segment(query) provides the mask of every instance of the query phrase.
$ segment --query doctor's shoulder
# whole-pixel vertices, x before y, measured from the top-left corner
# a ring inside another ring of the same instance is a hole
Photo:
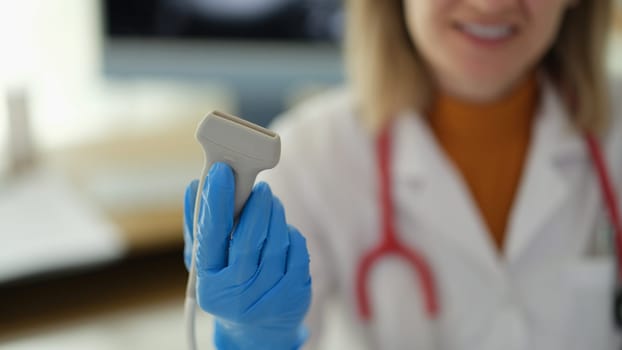
[[[274,120],[270,127],[280,134],[282,143],[281,161],[277,167],[293,167],[300,172],[303,168],[315,174],[323,169],[337,164],[341,165],[354,152],[365,151],[360,146],[368,143],[369,136],[356,114],[355,103],[350,90],[346,87],[339,87],[319,94],[301,103]]]
[[[361,155],[366,150],[361,144],[367,143],[369,138],[365,133],[359,119],[355,114],[351,94],[346,88],[337,88],[313,97],[276,118],[269,127],[281,136],[281,159],[274,169],[261,172],[258,176],[258,180],[267,182],[275,195],[281,200],[285,209],[288,223],[296,227],[307,238],[310,254],[315,257],[327,254],[325,249],[318,249],[320,237],[330,236],[331,229],[326,226],[327,219],[333,215],[331,210],[344,192],[344,181],[358,176],[359,169],[349,164],[363,161]],[[314,283],[318,282],[317,267],[318,259],[311,266],[316,275]]]
[[[323,218],[328,204],[333,204],[348,193],[348,189],[361,178],[361,173],[368,172],[366,168],[373,150],[371,138],[357,114],[351,91],[345,87],[339,87],[315,96],[298,105],[275,119],[270,128],[279,133],[281,140],[281,156],[279,164],[273,169],[259,173],[258,180],[267,182],[273,190],[274,194],[281,199],[287,211],[288,219],[292,218],[293,224],[309,221],[311,217]]]

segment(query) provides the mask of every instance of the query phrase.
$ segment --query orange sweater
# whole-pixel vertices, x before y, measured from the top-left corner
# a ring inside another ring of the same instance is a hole
[[[507,223],[521,176],[529,144],[532,121],[537,101],[538,92],[536,77],[532,76],[519,85],[515,90],[494,103],[484,104],[469,103],[447,95],[439,95],[430,113],[430,125],[439,142],[462,175],[467,185],[497,248],[501,250],[504,243]]]

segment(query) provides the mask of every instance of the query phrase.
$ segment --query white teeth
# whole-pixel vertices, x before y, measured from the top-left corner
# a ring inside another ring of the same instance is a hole
[[[492,25],[470,24],[461,25],[462,30],[469,34],[485,40],[496,40],[505,38],[512,34],[512,27],[507,25]]]

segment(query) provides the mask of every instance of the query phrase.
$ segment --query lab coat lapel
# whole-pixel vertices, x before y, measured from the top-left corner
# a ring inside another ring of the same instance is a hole
[[[432,232],[433,236],[438,233],[440,238],[452,243],[458,251],[467,255],[470,259],[475,260],[492,271],[499,271],[496,253],[478,210],[471,197],[467,187],[457,171],[445,156],[422,117],[413,113],[400,116],[393,125],[393,165],[398,193],[393,194],[397,201],[396,207],[398,212],[406,211],[417,221],[412,223],[421,229]]]
[[[508,238],[506,248],[507,260],[512,261],[518,259],[523,251],[529,248],[529,244],[561,207],[571,191],[571,185],[568,179],[578,168],[571,166],[578,164],[576,160],[586,158],[586,150],[582,138],[572,127],[566,110],[555,90],[550,84],[544,84],[541,107],[535,119],[529,155],[524,168],[521,184],[517,192],[508,228]]]

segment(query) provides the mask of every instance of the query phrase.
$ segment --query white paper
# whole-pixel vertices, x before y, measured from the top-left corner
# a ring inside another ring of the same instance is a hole
[[[85,199],[60,175],[48,170],[38,170],[0,184],[0,282],[39,273],[106,262],[121,257],[126,249],[118,228],[106,219],[101,212]]]

